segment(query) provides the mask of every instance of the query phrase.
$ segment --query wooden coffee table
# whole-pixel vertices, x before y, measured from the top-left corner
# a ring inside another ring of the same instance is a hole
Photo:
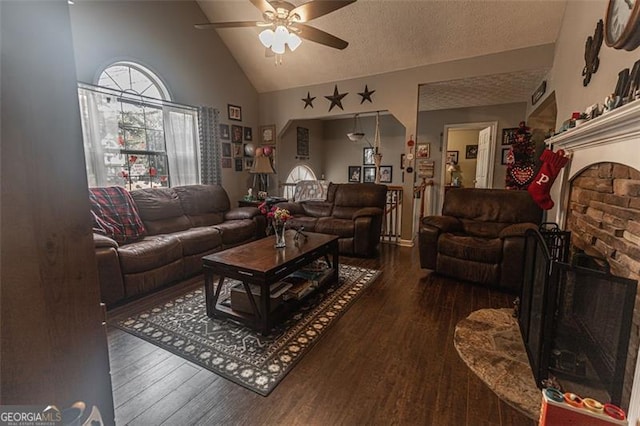
[[[338,253],[338,236],[307,232],[295,239],[296,230],[286,230],[286,248],[274,248],[275,237],[271,236],[203,257],[203,265],[205,280],[206,309],[208,317],[229,318],[238,321],[267,335],[275,323],[283,318],[293,301],[287,301],[286,305],[271,311],[270,297],[255,297],[250,290],[249,284],[260,285],[260,296],[270,294],[270,286],[275,283],[319,258],[325,257],[332,270],[331,277],[323,285],[338,281],[339,258]],[[225,278],[235,279],[242,282],[254,314],[235,311],[227,306],[222,305],[219,300]],[[214,289],[214,275],[219,277],[217,285]]]

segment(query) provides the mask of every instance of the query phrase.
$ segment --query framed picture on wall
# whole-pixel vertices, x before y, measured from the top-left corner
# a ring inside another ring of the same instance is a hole
[[[221,144],[222,148],[222,157],[231,157],[231,144],[229,143],[223,143]]]
[[[446,154],[446,163],[449,164],[458,164],[459,158],[459,151],[455,150],[456,151],[447,151]]]
[[[363,167],[363,182],[367,183],[367,182],[371,183],[375,182],[376,174],[376,168],[374,167]]]
[[[465,152],[465,159],[475,159],[477,158],[478,150],[478,145],[466,145]]]
[[[242,172],[243,170],[243,158],[236,158],[234,159],[235,171],[238,172]]]
[[[260,142],[263,144],[271,144],[275,143],[276,139],[276,129],[275,125],[266,125],[260,127],[260,138],[261,138]]]
[[[510,148],[502,148],[501,157],[501,165],[507,165],[508,163],[508,158],[510,150]]]
[[[252,141],[252,128],[250,127],[244,127],[244,140],[247,141]]]
[[[240,121],[242,121],[242,115],[241,108],[240,106],[228,104],[228,116],[229,120]]]
[[[220,135],[221,139],[225,140],[229,140],[230,138],[230,134],[229,125],[227,124],[220,124],[219,127],[220,131]]]
[[[251,158],[244,158],[244,170],[249,170],[253,167],[253,163],[254,161],[253,157],[249,157]]]
[[[374,165],[374,152],[375,152],[373,147],[366,147],[364,148],[363,149],[363,165]]]
[[[296,133],[297,137],[296,142],[296,150],[298,159],[308,159],[310,154],[309,141],[309,128],[297,127],[297,131]]]
[[[380,176],[380,183],[391,183],[392,181],[392,166],[380,166],[380,172],[379,170]]]
[[[243,131],[243,127],[242,126],[232,125],[231,128],[231,141],[235,143],[241,143],[242,141]]]
[[[361,180],[361,167],[359,166],[349,166],[348,169],[348,182],[359,183]]]
[[[221,164],[222,168],[231,168],[232,166],[232,159],[230,158],[221,158]]]
[[[517,127],[515,128],[504,128],[502,131],[502,145],[510,145],[516,142],[516,133],[518,129]]]
[[[241,143],[236,143],[232,144],[232,156],[235,158],[239,158],[243,157],[243,147]]]
[[[428,143],[420,143],[416,145],[416,158],[429,158],[430,156],[430,144]]]

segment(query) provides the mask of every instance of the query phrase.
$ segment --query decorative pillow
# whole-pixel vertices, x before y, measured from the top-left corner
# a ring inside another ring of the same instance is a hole
[[[94,232],[107,236],[122,244],[133,242],[143,237],[147,234],[143,223],[140,218],[134,202],[128,191],[122,187],[116,186],[109,187],[89,188],[89,195],[92,213],[94,220]]]

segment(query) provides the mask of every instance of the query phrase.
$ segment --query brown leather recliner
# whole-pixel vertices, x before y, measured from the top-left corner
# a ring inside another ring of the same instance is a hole
[[[489,285],[513,293],[519,293],[523,278],[524,234],[527,229],[537,229],[541,221],[542,211],[532,199],[527,191],[518,191],[494,189],[456,188],[446,192],[442,216],[427,216],[422,219],[419,234],[419,247],[421,267],[434,270],[438,273],[463,280]]]

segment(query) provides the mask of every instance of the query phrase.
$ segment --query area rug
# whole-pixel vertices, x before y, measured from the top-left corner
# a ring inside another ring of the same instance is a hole
[[[473,312],[466,318],[460,321],[456,326],[454,337],[454,345],[460,356],[470,369],[501,399],[533,420],[537,420],[540,414],[541,394],[535,383],[516,318],[512,316],[513,309],[482,309]]]
[[[204,288],[193,290],[171,301],[123,319],[110,320],[110,324],[150,342],[264,396],[268,395],[302,357],[306,354],[325,332],[355,301],[381,272],[375,270],[345,265],[340,265],[338,282],[304,299],[297,311],[292,313],[289,319],[273,329],[270,335],[264,336],[231,320],[211,319],[206,314]],[[222,292],[222,298],[237,281],[226,279]]]

